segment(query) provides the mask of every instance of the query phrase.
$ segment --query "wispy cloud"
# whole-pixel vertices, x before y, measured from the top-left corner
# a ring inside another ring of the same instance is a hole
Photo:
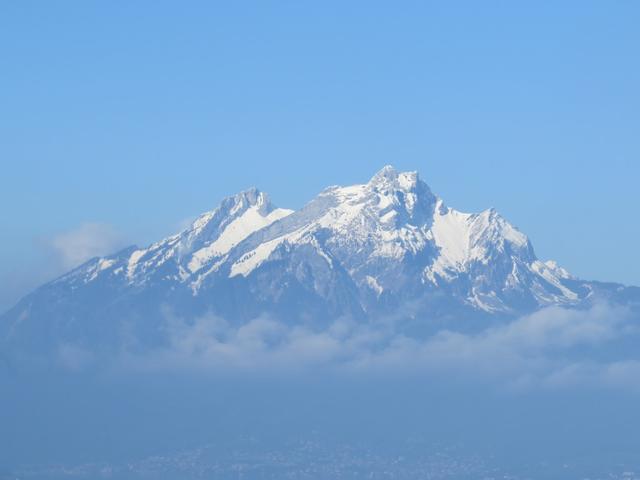
[[[48,244],[62,268],[67,269],[75,267],[87,260],[93,257],[112,253],[125,245],[124,237],[112,226],[104,223],[89,222],[91,223],[85,223],[71,230],[54,235],[49,239]]]
[[[41,238],[35,239],[33,257],[8,271],[0,274],[0,283],[3,287],[0,291],[0,313],[10,308],[24,295],[30,291],[77,266],[93,257],[112,253],[129,244],[121,233],[114,227],[106,223],[94,222],[87,222],[69,230],[60,232]]]

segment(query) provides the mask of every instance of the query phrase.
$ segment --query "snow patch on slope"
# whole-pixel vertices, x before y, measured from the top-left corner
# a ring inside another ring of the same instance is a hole
[[[242,256],[242,257],[232,264],[229,277],[233,277],[239,275],[246,276],[266,260],[268,259],[271,254],[284,240],[284,238],[279,238],[260,244],[258,247]]]
[[[188,265],[190,271],[195,272],[201,269],[207,262],[213,258],[222,256],[229,252],[231,249],[251,234],[265,227],[278,220],[290,215],[294,211],[286,209],[276,209],[265,215],[262,214],[259,206],[255,206],[248,209],[241,215],[229,223],[217,239],[205,247],[193,253],[192,257]]]
[[[471,255],[470,244],[471,231],[469,221],[472,215],[463,213],[450,209],[436,208],[431,229],[432,236],[435,244],[439,250],[439,255],[432,268],[433,272],[437,273],[444,277],[449,277],[449,270],[462,270]],[[438,207],[442,205],[440,201]]]

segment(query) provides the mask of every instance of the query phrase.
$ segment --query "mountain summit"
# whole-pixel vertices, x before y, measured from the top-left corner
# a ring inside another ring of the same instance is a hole
[[[391,318],[401,319],[414,330],[428,329],[434,322],[471,325],[489,318],[505,318],[553,305],[579,307],[599,296],[615,300],[631,294],[627,287],[579,280],[551,261],[539,261],[528,238],[493,209],[477,213],[462,213],[445,205],[414,172],[399,172],[387,165],[364,184],[329,187],[298,211],[276,208],[265,194],[254,188],[224,199],[217,209],[200,215],[187,229],[142,249],[133,246],[106,257],[95,258],[28,295],[0,319],[0,337],[6,345],[26,345],[45,350],[60,342],[79,342],[107,346],[120,345],[124,338],[134,346],[162,342],[162,326],[168,315],[187,320],[211,313],[238,325],[264,314],[289,323],[321,324],[344,315],[360,321],[376,322]]]

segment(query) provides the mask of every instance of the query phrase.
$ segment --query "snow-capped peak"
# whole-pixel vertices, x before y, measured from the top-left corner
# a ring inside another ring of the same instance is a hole
[[[292,213],[292,210],[276,208],[265,193],[252,188],[224,200],[219,208],[201,217],[207,218],[207,235],[203,238],[199,238],[198,246],[194,244],[192,257],[187,268],[192,272],[198,271],[210,260],[224,255],[240,242],[256,231]],[[187,237],[193,237],[193,233],[197,232],[196,236],[201,237],[204,229],[198,227]]]
[[[206,266],[211,272],[211,263],[215,263],[239,243],[254,232],[290,214],[291,210],[276,208],[267,195],[254,187],[223,199],[219,207],[201,215],[185,230],[156,243],[145,249],[136,249],[130,253],[125,270],[129,281],[136,283],[144,282],[170,260],[176,261],[177,275],[183,281],[189,279],[193,273],[198,272]]]
[[[266,193],[262,192],[253,186],[249,189],[223,199],[219,207],[214,210],[201,214],[186,231],[181,234],[186,239],[186,243],[191,247],[198,247],[197,243],[203,243],[215,239],[224,229],[229,224],[249,210],[262,217],[266,217],[272,212],[277,209],[272,203]]]
[[[414,172],[399,172],[387,165],[367,183],[326,189],[297,212],[276,208],[265,194],[253,188],[224,199],[218,208],[200,216],[189,228],[142,249],[134,246],[107,257],[92,260],[30,294],[5,317],[5,333],[31,335],[39,329],[48,336],[57,335],[68,344],[85,334],[99,342],[141,331],[140,339],[163,338],[155,334],[171,326],[157,321],[166,318],[166,310],[187,323],[209,313],[241,325],[264,314],[311,328],[336,318],[397,323],[398,328],[421,335],[443,321],[453,321],[452,327],[471,325],[472,319],[527,313],[548,305],[580,306],[604,293],[610,298],[639,297],[639,290],[620,291],[621,286],[607,287],[600,283],[580,281],[554,262],[538,260],[527,237],[491,208],[479,213],[463,213],[445,205]],[[110,319],[119,321],[109,334]]]
[[[380,189],[389,188],[397,190],[411,191],[415,190],[420,180],[417,171],[405,172],[398,172],[392,165],[386,165],[371,178],[367,185],[372,189]]]
[[[395,181],[398,177],[398,171],[391,165],[386,165],[378,171],[371,179],[368,184],[371,185]]]
[[[219,207],[211,211],[206,212],[202,214],[194,221],[189,229],[192,234],[199,234],[213,219],[220,219],[224,221],[224,217],[231,217],[240,214],[249,208],[255,207],[262,215],[267,214],[275,208],[267,195],[253,187],[234,195],[224,198]]]
[[[230,197],[233,201],[235,209],[256,207],[262,214],[267,214],[275,208],[272,204],[267,194],[253,187]],[[234,213],[233,208],[230,213]]]
[[[344,272],[356,288],[380,298],[390,295],[401,297],[405,292],[429,292],[433,289],[450,289],[450,293],[476,308],[491,311],[505,311],[516,297],[538,304],[555,304],[574,301],[578,296],[565,284],[573,277],[554,263],[543,263],[537,259],[528,238],[493,209],[473,214],[460,212],[445,205],[418,176],[417,172],[400,172],[387,165],[373,176],[368,183],[326,189],[299,211],[276,208],[262,191],[252,188],[224,199],[218,208],[202,215],[186,230],[143,249],[129,251],[122,266],[116,257],[106,259],[91,271],[90,280],[99,276],[122,271],[129,282],[139,284],[170,278],[190,288],[195,296],[211,284],[232,277],[252,278],[254,272],[290,262],[300,262],[290,267],[306,282],[313,278],[313,289],[331,290],[324,282],[338,271]]]

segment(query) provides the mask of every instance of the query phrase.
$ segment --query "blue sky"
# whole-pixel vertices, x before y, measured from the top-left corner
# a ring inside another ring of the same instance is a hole
[[[0,3],[0,131],[2,242],[0,253],[0,309],[6,308],[21,294],[72,264],[68,249],[92,251],[131,243],[146,244],[178,229],[185,220],[215,206],[222,197],[254,185],[269,193],[279,206],[298,208],[327,185],[364,182],[384,164],[417,171],[450,206],[471,212],[494,207],[531,237],[539,257],[553,259],[583,278],[640,284],[640,224],[638,220],[640,165],[640,60],[640,3],[629,1],[593,2],[178,2],[22,2]]]

